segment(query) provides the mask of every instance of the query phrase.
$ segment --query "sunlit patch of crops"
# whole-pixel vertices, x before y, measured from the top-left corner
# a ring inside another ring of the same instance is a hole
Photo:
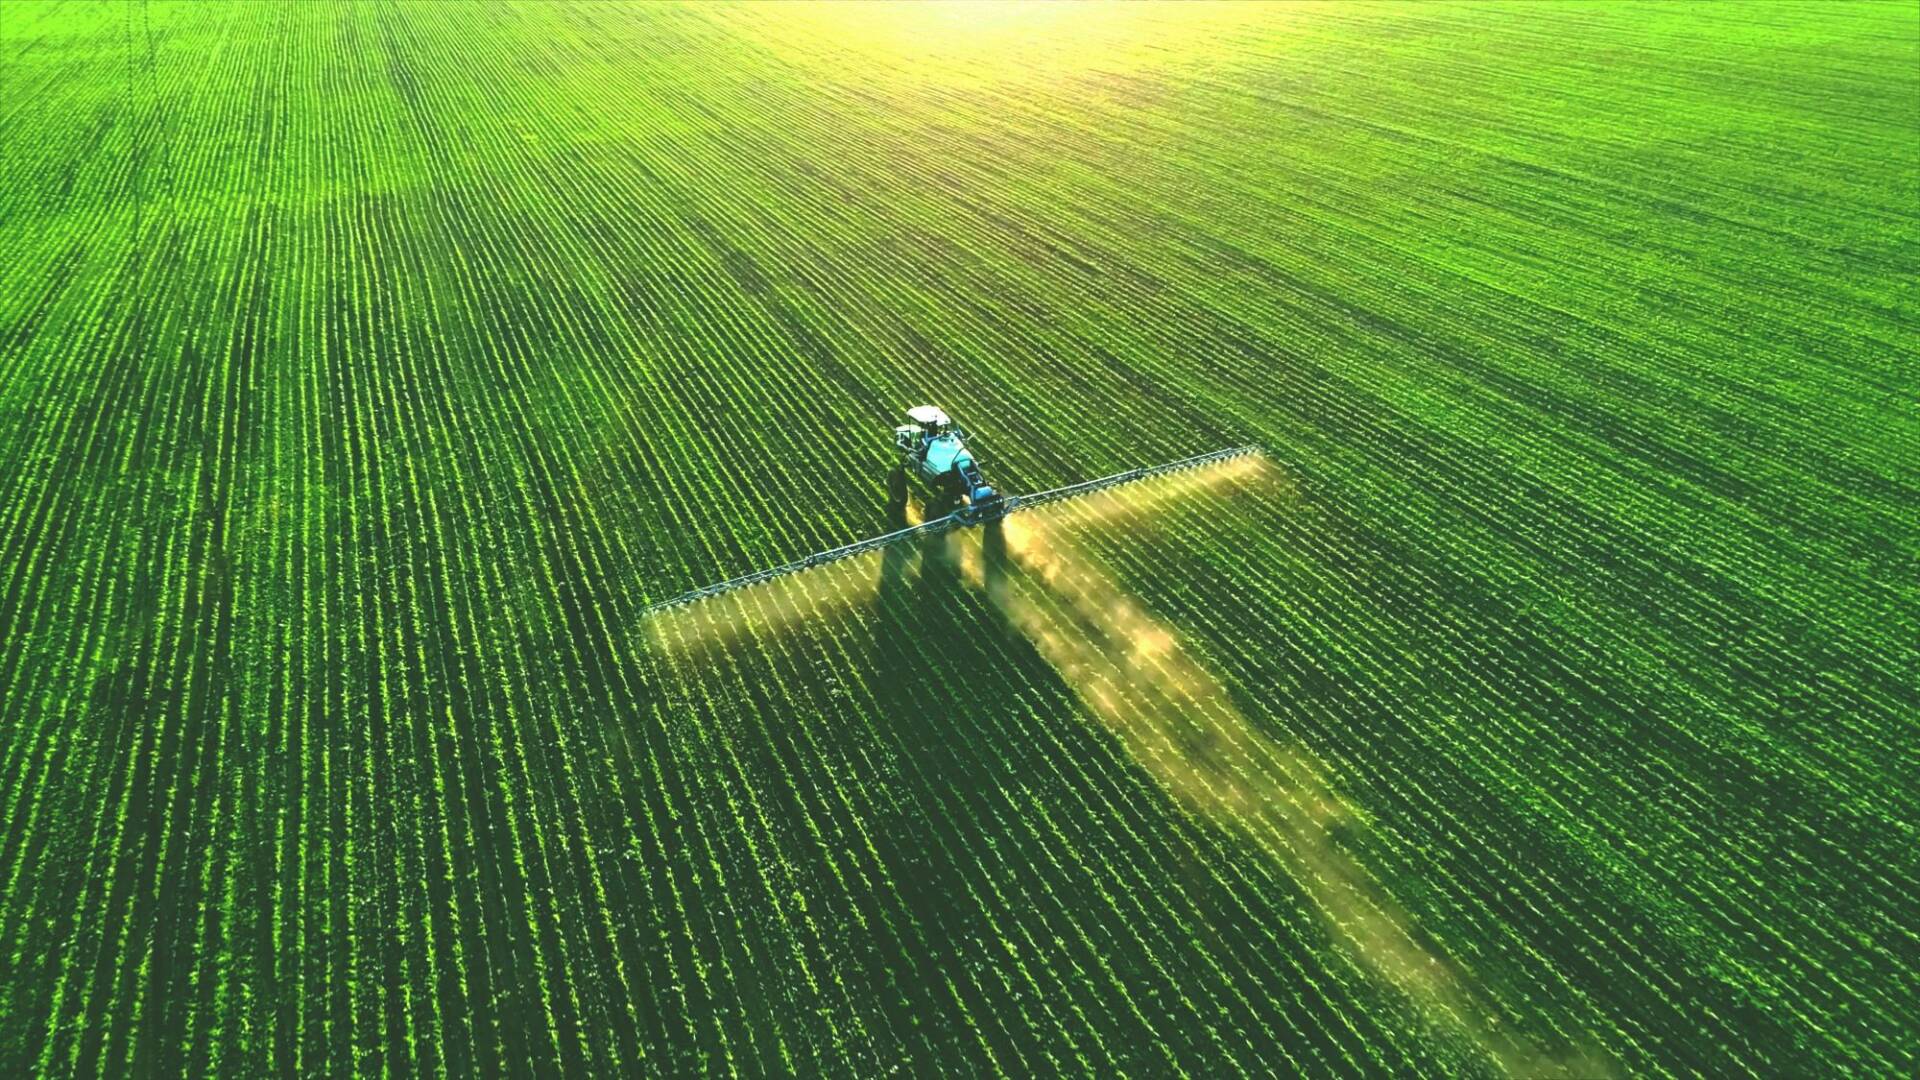
[[[688,651],[741,645],[741,641],[797,627],[814,631],[826,620],[842,620],[850,610],[871,609],[890,579],[904,572],[899,560],[916,557],[911,549],[896,553],[873,552],[791,574],[686,606],[671,608],[650,617],[647,627],[654,645],[668,650]]]
[[[1295,17],[1285,6],[1222,2],[1189,3],[1172,12],[1138,9],[1122,4],[1031,4],[1013,0],[932,0],[928,3],[859,10],[830,5],[795,5],[772,16],[777,30],[769,35],[773,49],[794,54],[802,63],[819,62],[823,43],[860,75],[897,88],[986,84],[1031,78],[1127,77],[1203,61],[1217,40],[1258,26],[1270,31]]]

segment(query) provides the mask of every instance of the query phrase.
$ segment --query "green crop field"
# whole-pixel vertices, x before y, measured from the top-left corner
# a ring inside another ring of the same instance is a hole
[[[1912,1077],[1920,1038],[1920,7],[1902,3],[799,6],[0,0],[0,1075],[1167,1075]],[[876,534],[929,510],[898,495],[891,427],[927,401],[964,424],[994,486],[1026,493],[1227,446],[1262,450],[801,572],[690,607],[648,611],[682,591]]]

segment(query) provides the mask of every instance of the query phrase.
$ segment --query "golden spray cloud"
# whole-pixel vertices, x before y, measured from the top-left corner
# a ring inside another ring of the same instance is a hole
[[[961,580],[985,593],[993,607],[1030,642],[1127,753],[1189,813],[1245,836],[1282,866],[1309,896],[1338,940],[1361,962],[1441,1024],[1471,1039],[1512,1075],[1606,1076],[1616,1071],[1596,1050],[1555,1058],[1498,1029],[1496,1014],[1475,991],[1468,972],[1420,943],[1411,917],[1334,838],[1333,830],[1365,827],[1364,815],[1339,795],[1310,751],[1275,741],[1241,714],[1225,685],[1185,648],[1176,630],[1152,616],[1077,537],[1111,533],[1178,501],[1204,494],[1277,498],[1290,492],[1283,474],[1261,455],[1248,455],[1018,513],[988,527],[950,532],[930,545],[855,557],[660,615],[651,628],[656,643],[682,653],[802,626],[808,629],[872,603],[892,574],[892,586],[917,578],[927,549],[952,562]]]
[[[1255,727],[1237,708],[1225,686],[1184,648],[1176,631],[1151,616],[1074,537],[1223,484],[1280,490],[1278,472],[1262,457],[1250,456],[1013,516],[998,524],[999,536],[972,530],[947,536],[947,550],[966,581],[984,590],[995,608],[1030,641],[1131,756],[1191,813],[1245,835],[1276,859],[1305,890],[1336,935],[1360,961],[1445,1026],[1462,1032],[1515,1076],[1608,1076],[1614,1070],[1597,1052],[1581,1051],[1569,1059],[1554,1058],[1499,1030],[1496,1014],[1473,991],[1467,972],[1420,944],[1411,918],[1332,837],[1335,826],[1360,827],[1364,817],[1335,791],[1318,761],[1305,748],[1284,746]]]

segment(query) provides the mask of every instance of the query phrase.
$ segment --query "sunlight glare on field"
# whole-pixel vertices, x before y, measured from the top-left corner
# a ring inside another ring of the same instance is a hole
[[[1028,3],[1017,0],[937,0],[931,3],[782,4],[771,14],[783,32],[764,35],[769,47],[807,62],[833,53],[867,73],[926,83],[991,83],[1067,77],[1089,72],[1124,74],[1177,65],[1208,54],[1216,43],[1236,27],[1272,23],[1304,12],[1297,6],[1239,3],[1148,5],[1098,2]]]

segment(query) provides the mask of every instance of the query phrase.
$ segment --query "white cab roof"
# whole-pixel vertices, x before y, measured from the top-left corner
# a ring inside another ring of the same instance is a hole
[[[950,420],[943,410],[932,405],[922,405],[911,408],[907,414],[910,419],[919,424],[949,425]]]

